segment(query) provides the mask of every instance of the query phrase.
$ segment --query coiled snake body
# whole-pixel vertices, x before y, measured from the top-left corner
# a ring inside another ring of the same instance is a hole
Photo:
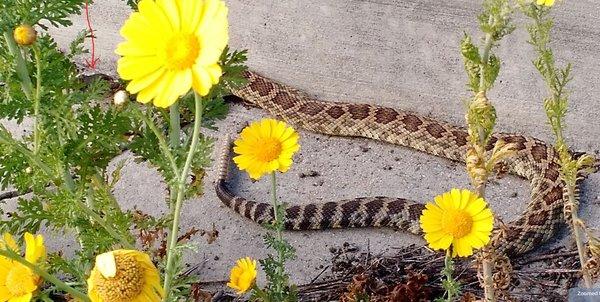
[[[466,129],[410,112],[374,105],[319,101],[301,92],[248,71],[245,75],[249,83],[242,88],[232,91],[234,95],[295,126],[314,132],[337,136],[363,137],[408,147],[455,161],[464,162],[468,136]],[[496,229],[491,242],[496,249],[510,256],[528,252],[551,238],[563,223],[563,183],[560,178],[558,156],[553,147],[537,139],[515,134],[498,133],[494,135],[490,148],[499,139],[516,144],[517,154],[506,161],[508,172],[529,179],[531,186],[530,201],[526,209],[516,220]],[[421,232],[418,220],[425,205],[401,198],[379,197],[364,197],[341,201],[287,206],[284,226],[289,230],[311,230],[333,228],[368,227],[389,227],[403,230],[416,234]],[[229,144],[221,160],[221,169],[215,187],[220,200],[239,214],[260,224],[271,221],[274,217],[272,204],[265,202],[259,202],[248,200],[231,192],[227,186]]]

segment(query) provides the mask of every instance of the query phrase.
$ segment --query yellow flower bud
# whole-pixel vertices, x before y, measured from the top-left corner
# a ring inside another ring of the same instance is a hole
[[[32,26],[24,24],[17,27],[15,29],[13,33],[14,38],[17,44],[21,45],[22,46],[27,46],[31,45],[35,42],[37,37],[37,33],[36,31]]]

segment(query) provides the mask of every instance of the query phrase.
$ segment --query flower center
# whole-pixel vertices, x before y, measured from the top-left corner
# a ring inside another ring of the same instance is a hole
[[[473,222],[472,218],[466,211],[460,210],[450,210],[445,212],[442,218],[441,225],[442,223],[442,229],[456,238],[461,238],[471,232]]]
[[[117,271],[115,276],[111,278],[105,278],[99,273],[94,275],[94,283],[97,287],[98,295],[106,302],[122,302],[131,301],[141,293],[143,288],[144,282],[142,269],[133,256],[127,255],[114,255]]]
[[[35,283],[36,283],[35,276],[31,274],[31,271],[24,266],[20,264],[16,264],[9,272],[6,277],[6,287],[13,296],[21,296],[34,291],[37,287]]]
[[[173,70],[181,70],[191,68],[194,64],[199,54],[200,48],[200,44],[196,36],[192,34],[177,33],[170,39],[168,41],[165,48],[165,56],[167,68]]]
[[[263,162],[269,162],[274,160],[279,157],[282,150],[282,146],[280,141],[274,138],[264,138],[256,144],[257,149],[255,150],[256,159]]]

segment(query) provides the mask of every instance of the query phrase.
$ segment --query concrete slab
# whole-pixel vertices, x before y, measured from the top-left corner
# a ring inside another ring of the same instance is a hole
[[[469,96],[465,86],[466,81],[458,48],[463,32],[475,33],[479,3],[467,0],[447,1],[426,0],[406,1],[395,0],[263,1],[230,0],[231,47],[249,49],[249,66],[259,72],[327,100],[373,103],[409,110],[459,124],[464,124],[464,109],[461,100]],[[397,196],[426,201],[452,187],[464,187],[469,184],[463,167],[444,160],[403,148],[361,139],[333,138],[301,131],[302,148],[290,172],[280,177],[279,195],[284,202],[298,203],[377,195]],[[596,50],[600,48],[600,3],[592,0],[560,2],[556,8],[555,46],[557,57],[573,63],[572,102],[568,119],[568,138],[574,149],[599,153],[600,148],[600,124],[597,119],[598,107],[600,60]],[[530,62],[534,56],[528,44],[525,30],[519,29],[505,41],[497,52],[503,62],[499,80],[491,95],[498,111],[498,131],[522,133],[552,142],[541,100],[546,91]],[[211,228],[213,222],[220,234],[218,240],[209,246],[199,238],[201,248],[198,254],[189,256],[190,262],[201,265],[199,272],[205,281],[227,280],[228,270],[236,259],[243,256],[261,257],[266,254],[261,238],[265,230],[222,206],[211,188],[214,175],[210,172],[204,198],[187,202],[183,216],[183,227]],[[388,251],[393,247],[422,242],[421,238],[389,230],[366,229],[287,233],[286,237],[298,250],[298,259],[289,264],[293,282],[307,283],[330,261],[329,247],[349,242],[376,253]],[[150,213],[159,214],[165,212],[164,185],[152,167],[133,163],[131,156],[122,156],[128,161],[115,194],[125,208],[136,206]],[[117,32],[129,13],[124,1],[106,0],[94,4],[90,10],[97,37],[97,52],[101,59],[98,71],[114,74],[117,58],[112,51],[121,39]],[[513,177],[508,177],[490,185],[488,196],[494,210],[505,220],[510,220],[523,209],[528,195],[528,183]],[[595,174],[584,185],[582,215],[597,229],[600,225],[600,174]],[[266,116],[262,111],[234,105],[227,119],[218,123],[219,131],[210,134],[219,137],[226,133],[235,133],[244,123]],[[237,191],[249,198],[266,199],[268,195],[267,180],[252,184],[244,174],[233,172]],[[51,31],[61,45],[66,45],[84,26],[84,18],[75,15],[73,27]],[[298,174],[316,170],[321,176],[302,178]]]

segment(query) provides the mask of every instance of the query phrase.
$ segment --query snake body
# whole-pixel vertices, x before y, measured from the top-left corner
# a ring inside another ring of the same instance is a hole
[[[300,128],[319,133],[335,136],[362,137],[407,147],[454,161],[463,162],[467,149],[468,134],[465,128],[419,115],[415,113],[376,105],[320,101],[302,92],[271,80],[248,70],[244,75],[249,82],[243,87],[232,91],[234,95],[280,119]],[[559,156],[553,147],[537,139],[517,134],[498,133],[494,135],[489,148],[499,139],[516,145],[516,154],[505,162],[508,172],[526,178],[531,184],[530,200],[525,211],[516,220],[495,229],[491,244],[499,251],[511,256],[525,253],[539,246],[554,236],[563,223],[563,194],[564,184],[560,178]],[[418,220],[425,205],[402,198],[380,197],[363,197],[347,200],[287,206],[284,227],[289,230],[312,230],[332,228],[369,227],[387,227],[404,230],[416,234],[421,234]],[[274,216],[272,204],[265,202],[252,201],[236,195],[227,187],[227,173],[229,162],[229,143],[221,159],[221,168],[215,187],[219,199],[237,213],[260,224],[272,221]]]

